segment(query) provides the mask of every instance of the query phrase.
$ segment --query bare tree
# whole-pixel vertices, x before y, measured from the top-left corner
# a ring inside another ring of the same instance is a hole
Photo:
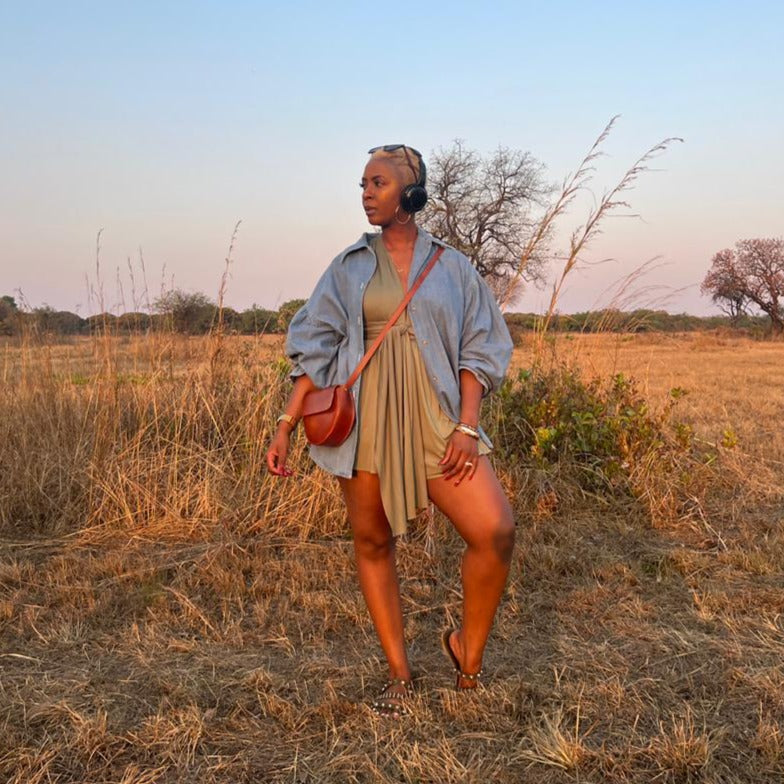
[[[710,294],[715,303],[730,315],[744,313],[751,306],[755,306],[770,318],[773,331],[780,334],[784,332],[784,241],[780,238],[742,240],[736,243],[735,249],[725,249],[714,255],[712,265],[701,286],[702,293]]]
[[[714,255],[711,268],[705,277],[700,287],[703,294],[709,295],[722,312],[729,316],[732,322],[736,323],[742,315],[746,314],[750,304],[736,262],[736,253],[730,249],[725,249]]]
[[[538,207],[543,207],[552,190],[543,180],[544,166],[528,153],[501,147],[485,159],[478,152],[465,148],[462,140],[455,140],[450,148],[442,148],[431,154],[428,165],[428,191],[430,198],[421,218],[422,226],[465,254],[499,299],[509,288],[509,281],[518,274],[522,253],[538,224],[534,213]],[[539,243],[536,253],[530,255],[520,275],[524,283],[544,284],[546,261],[546,243]],[[518,296],[522,290],[522,284],[513,287]]]

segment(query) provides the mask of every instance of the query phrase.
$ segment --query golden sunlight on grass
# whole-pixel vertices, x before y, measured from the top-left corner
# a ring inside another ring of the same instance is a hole
[[[614,335],[615,334],[562,335],[548,336],[558,359],[576,363],[586,376],[605,376],[622,373],[632,376],[653,406],[661,405],[672,388],[681,388],[687,393],[678,405],[679,418],[692,425],[701,437],[720,442],[727,430],[736,435],[741,450],[769,461],[779,461],[784,467],[784,432],[779,424],[784,420],[784,346],[781,342],[753,340],[749,338],[707,333]],[[530,363],[533,340],[515,351],[512,367],[523,367]]]
[[[585,454],[544,458],[555,429],[539,428],[533,448],[495,451],[496,469],[512,500],[519,527],[512,574],[485,657],[486,690],[459,695],[438,645],[439,629],[459,619],[461,541],[440,514],[423,514],[398,550],[406,628],[417,684],[413,715],[398,724],[377,719],[367,706],[387,673],[357,585],[351,544],[337,485],[308,462],[301,434],[294,445],[292,481],[275,480],[264,472],[265,448],[288,383],[279,339],[153,337],[0,346],[0,779],[14,784],[109,782],[535,782],[775,782],[784,778],[784,546],[782,492],[784,373],[780,344],[711,335],[548,338],[540,363],[576,365],[585,377],[633,376],[654,410],[663,408],[673,386],[689,391],[674,403],[675,434],[641,454],[621,439],[630,475],[600,482],[599,472],[618,465],[585,463]],[[488,406],[483,417],[501,432],[513,413],[508,399]],[[528,368],[533,358],[528,344],[515,351],[515,368]],[[630,416],[641,434],[656,423],[639,411]],[[608,432],[628,415],[620,410],[607,424]]]

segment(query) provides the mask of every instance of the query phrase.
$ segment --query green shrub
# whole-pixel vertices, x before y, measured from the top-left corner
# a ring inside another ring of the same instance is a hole
[[[606,380],[594,379],[585,381],[576,370],[560,365],[548,370],[540,368],[519,371],[516,377],[507,378],[493,403],[493,414],[489,419],[492,437],[496,435],[499,458],[508,466],[534,467],[546,473],[571,474],[583,490],[595,493],[627,493],[636,497],[649,490],[652,477],[672,482],[681,476],[684,463],[697,462],[693,433],[689,426],[672,420],[673,408],[686,391],[674,388],[661,411],[653,412],[633,380],[619,373]]]

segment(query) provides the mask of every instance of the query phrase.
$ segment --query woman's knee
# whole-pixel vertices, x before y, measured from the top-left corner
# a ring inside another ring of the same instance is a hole
[[[386,558],[394,547],[394,539],[382,504],[377,476],[360,471],[357,476],[350,480],[342,479],[340,483],[343,490],[356,553],[360,557],[373,560]]]
[[[361,527],[354,527],[353,535],[355,551],[359,557],[370,560],[382,560],[387,558],[394,549],[394,538],[388,524],[385,520],[383,526],[375,525],[369,528]]]
[[[507,505],[498,518],[494,537],[496,549],[503,560],[507,561],[511,559],[515,541],[516,528],[513,514],[511,508]]]
[[[475,536],[467,541],[467,545],[483,549],[492,549],[502,561],[510,561],[515,541],[515,525],[512,511],[508,504],[502,504],[499,508],[488,511],[483,517],[483,522],[476,530]]]

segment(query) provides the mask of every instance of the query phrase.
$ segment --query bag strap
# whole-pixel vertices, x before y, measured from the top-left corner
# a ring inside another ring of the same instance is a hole
[[[343,387],[347,389],[351,388],[374,354],[391,328],[396,322],[407,306],[415,293],[431,270],[442,253],[445,248],[439,247],[434,254],[430,261],[409,290],[380,333],[363,357]]]

